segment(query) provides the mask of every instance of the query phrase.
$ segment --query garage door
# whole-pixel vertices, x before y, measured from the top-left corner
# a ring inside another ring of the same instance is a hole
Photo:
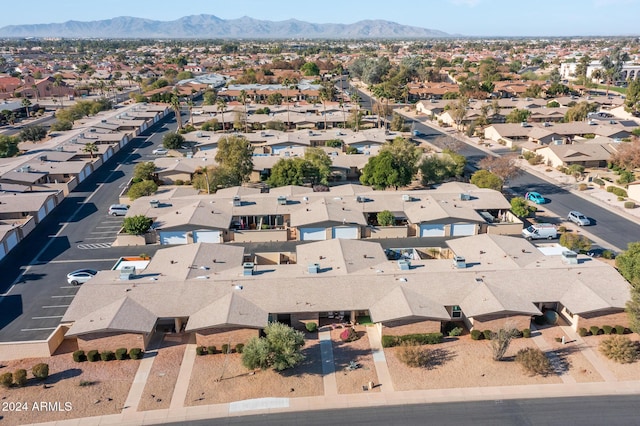
[[[446,227],[442,224],[421,224],[420,227],[420,237],[442,237],[446,234],[444,229]]]
[[[0,260],[3,259],[6,254],[5,248],[3,243],[2,245],[0,242]]]
[[[476,225],[474,224],[452,224],[451,227],[451,235],[454,236],[468,236],[475,235]]]
[[[325,240],[326,238],[326,228],[300,228],[300,240],[306,241],[310,241]]]
[[[341,238],[342,239],[358,239],[358,227],[334,227],[332,231],[332,238],[335,239]]]
[[[37,217],[37,218],[39,224],[46,216],[46,210],[45,206],[43,206],[38,210]]]
[[[201,242],[212,243],[220,243],[220,231],[193,231],[193,238],[195,243]]]
[[[7,248],[7,252],[11,251],[13,247],[14,247],[17,245],[18,241],[17,234],[14,232],[10,234],[6,241]]]
[[[51,199],[47,200],[46,206],[47,210],[47,214],[51,213],[51,212],[54,208],[55,207],[55,203],[53,198],[49,198]]]
[[[183,244],[187,244],[187,239],[186,232],[182,231],[178,231],[174,232],[160,232],[160,241],[161,245],[170,245]]]

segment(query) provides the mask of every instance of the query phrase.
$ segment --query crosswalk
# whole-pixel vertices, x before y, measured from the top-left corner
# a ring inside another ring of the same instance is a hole
[[[81,244],[77,245],[78,250],[79,249],[98,249],[111,248],[112,244],[113,243],[91,243],[87,244]]]

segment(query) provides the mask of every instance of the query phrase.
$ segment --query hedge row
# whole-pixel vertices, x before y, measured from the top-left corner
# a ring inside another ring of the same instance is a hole
[[[0,385],[6,388],[9,388],[13,386],[22,387],[26,385],[28,380],[27,375],[27,371],[24,369],[19,369],[12,373],[10,371],[0,375]],[[45,363],[39,363],[32,367],[31,371],[34,378],[41,380],[46,379],[49,375],[49,365]]]
[[[411,334],[399,336],[387,335],[383,335],[381,339],[382,346],[385,348],[391,347],[398,346],[405,342],[421,345],[430,344],[435,344],[442,343],[443,339],[443,333],[426,333],[424,334]]]
[[[592,326],[588,329],[582,327],[578,329],[578,334],[582,337],[593,335],[605,334],[609,335],[612,334],[616,334],[621,335],[629,332],[630,331],[623,326],[619,325],[612,327],[608,325],[601,326],[603,327],[596,326]]]
[[[83,361],[96,362],[99,360],[106,361],[110,361],[114,359],[119,360],[131,359],[136,360],[143,358],[144,352],[139,348],[133,348],[129,351],[125,348],[118,348],[115,352],[107,350],[100,353],[99,351],[95,350],[88,351],[85,355],[85,351],[81,350],[74,351],[72,356],[75,362],[85,362]]]
[[[480,340],[484,339],[487,340],[491,340],[493,336],[494,332],[491,330],[486,330],[482,331],[478,330],[472,330],[470,334],[473,340]],[[527,328],[522,330],[515,330],[515,337],[519,337],[530,338],[531,336],[531,330]]]
[[[196,354],[200,356],[211,354],[221,353],[225,354],[234,352],[234,350],[230,348],[229,344],[223,344],[220,351],[218,351],[216,346],[210,346],[206,347],[204,346],[200,346],[196,347]],[[238,343],[235,347],[235,352],[241,354],[244,348],[244,344]]]

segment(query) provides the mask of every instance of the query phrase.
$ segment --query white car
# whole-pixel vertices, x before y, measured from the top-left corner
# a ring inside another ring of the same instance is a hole
[[[91,279],[91,278],[97,274],[97,271],[90,269],[80,269],[67,274],[67,281],[70,285],[74,285],[74,286],[85,283]]]
[[[589,219],[583,214],[577,211],[570,211],[567,217],[567,220],[572,222],[578,225],[579,226],[587,226],[591,223]]]
[[[108,211],[108,215],[113,216],[124,216],[127,214],[129,206],[121,204],[114,204],[110,206]]]
[[[165,155],[168,153],[168,149],[167,149],[163,147],[159,147],[155,149],[152,152],[153,155]]]

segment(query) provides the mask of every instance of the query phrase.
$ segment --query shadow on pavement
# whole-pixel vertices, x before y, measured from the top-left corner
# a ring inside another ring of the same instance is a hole
[[[0,312],[3,312],[0,316],[0,329],[2,329],[13,321],[20,316],[23,312],[22,295],[12,295],[10,296],[0,297]]]

